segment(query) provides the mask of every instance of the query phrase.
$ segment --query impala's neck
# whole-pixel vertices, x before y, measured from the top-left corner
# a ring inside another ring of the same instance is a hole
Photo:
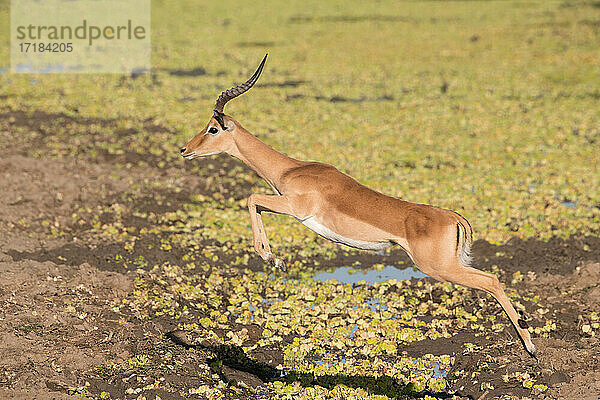
[[[285,172],[290,169],[299,166],[302,162],[289,157],[275,150],[267,145],[242,127],[238,125],[235,133],[233,136],[235,143],[235,148],[227,153],[239,159],[251,168],[260,176],[275,190],[280,194],[280,179]]]

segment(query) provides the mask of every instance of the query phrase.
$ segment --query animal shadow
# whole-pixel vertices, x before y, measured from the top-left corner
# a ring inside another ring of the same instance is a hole
[[[317,375],[292,371],[285,373],[265,363],[253,359],[247,356],[241,347],[232,345],[207,346],[189,343],[182,331],[176,330],[165,334],[166,338],[178,345],[185,347],[186,349],[207,350],[213,353],[214,357],[208,360],[212,371],[218,374],[223,381],[235,384],[234,380],[227,378],[223,371],[223,366],[253,375],[265,383],[277,381],[288,383],[299,382],[303,387],[318,386],[331,389],[340,384],[354,388],[361,388],[375,395],[383,395],[393,398],[422,398],[429,396],[439,399],[451,398],[456,395],[461,396],[457,393],[436,393],[429,391],[418,391],[415,385],[411,383],[407,384],[400,383],[395,379],[389,376],[372,377],[374,376],[337,374],[333,375]]]

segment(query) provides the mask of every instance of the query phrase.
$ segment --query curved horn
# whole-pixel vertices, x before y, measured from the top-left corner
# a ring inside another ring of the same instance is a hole
[[[224,128],[222,121],[223,110],[226,103],[232,99],[239,96],[247,91],[255,84],[259,77],[262,71],[267,58],[268,54],[266,54],[259,66],[253,75],[244,83],[227,90],[221,93],[216,102],[214,109],[214,113],[215,117],[220,124]]]

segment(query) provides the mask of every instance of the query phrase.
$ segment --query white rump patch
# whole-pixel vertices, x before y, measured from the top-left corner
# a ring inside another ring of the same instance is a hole
[[[367,250],[381,250],[392,246],[394,244],[390,242],[373,242],[351,239],[338,234],[316,221],[314,217],[310,217],[303,220],[298,220],[304,225],[321,236],[334,242],[344,244],[351,247]]]
[[[459,261],[461,265],[467,267],[471,265],[472,259],[470,245],[468,241],[467,234],[462,224],[458,222],[458,227],[460,234],[462,238],[462,245],[458,255]]]

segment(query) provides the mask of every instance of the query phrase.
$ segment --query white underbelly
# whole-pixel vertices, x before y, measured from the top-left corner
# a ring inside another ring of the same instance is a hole
[[[380,242],[374,242],[351,239],[338,234],[316,221],[314,217],[310,217],[303,220],[298,220],[304,225],[321,236],[334,242],[344,244],[351,247],[368,250],[381,250],[389,247],[394,244],[388,241]]]

